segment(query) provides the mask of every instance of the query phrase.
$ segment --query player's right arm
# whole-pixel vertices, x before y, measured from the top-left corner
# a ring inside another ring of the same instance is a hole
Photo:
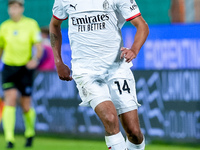
[[[63,63],[61,55],[61,46],[62,42],[61,27],[62,21],[57,19],[53,17],[52,18],[50,24],[50,38],[51,44],[53,51],[54,56],[54,60],[57,70],[58,75],[61,80],[71,81],[72,79],[71,75],[70,77],[70,72],[71,72],[68,66]]]

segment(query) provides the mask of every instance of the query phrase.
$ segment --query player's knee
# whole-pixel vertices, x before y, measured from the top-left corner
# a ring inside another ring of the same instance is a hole
[[[108,124],[112,124],[110,125],[115,124],[117,123],[117,116],[111,113],[110,114],[106,114],[104,118],[104,121]]]
[[[110,135],[117,134],[119,131],[118,119],[116,115],[112,114],[107,114],[104,118],[104,122],[103,120],[105,128],[107,134]]]
[[[138,139],[140,141],[143,136],[141,132],[140,128],[136,128],[132,127],[133,128],[129,128],[127,132],[127,135],[128,137],[137,141]]]

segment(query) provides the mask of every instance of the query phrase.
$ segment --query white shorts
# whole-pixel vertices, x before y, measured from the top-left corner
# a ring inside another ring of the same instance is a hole
[[[91,106],[94,110],[96,106],[102,102],[107,101],[112,101],[114,104],[117,111],[118,115],[133,110],[137,109],[140,105],[137,101],[134,77],[131,70],[129,69],[119,69],[116,71],[111,71],[105,74],[95,75],[97,74],[86,74],[86,73],[79,75],[73,75],[73,79],[74,79],[77,85],[78,91],[79,89],[79,94],[82,100],[81,106]]]

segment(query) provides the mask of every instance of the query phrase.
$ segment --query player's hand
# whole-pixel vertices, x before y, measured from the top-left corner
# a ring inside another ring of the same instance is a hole
[[[26,64],[26,68],[29,69],[35,69],[38,65],[38,61],[34,60],[36,59],[32,59]]]
[[[58,65],[56,65],[58,75],[61,80],[71,81],[73,79],[70,75],[70,71],[71,72],[68,66],[63,63],[62,63]]]
[[[130,62],[135,58],[136,58],[137,55],[134,50],[129,49],[124,47],[122,47],[121,50],[122,52],[120,57],[121,59],[124,58],[127,60],[125,61],[129,63]]]

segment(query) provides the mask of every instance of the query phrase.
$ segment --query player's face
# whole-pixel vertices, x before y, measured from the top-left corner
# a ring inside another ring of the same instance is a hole
[[[8,13],[11,19],[15,20],[13,21],[20,19],[24,11],[23,5],[22,7],[19,3],[13,3],[9,5],[8,9]]]

